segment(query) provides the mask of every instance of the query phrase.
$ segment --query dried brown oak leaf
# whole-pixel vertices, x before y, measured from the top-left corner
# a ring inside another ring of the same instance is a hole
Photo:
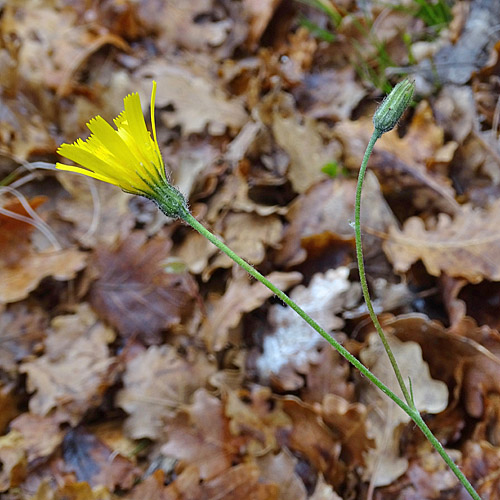
[[[392,226],[389,231],[389,236],[382,247],[397,272],[406,272],[412,264],[421,259],[429,273],[434,276],[439,276],[443,273],[453,277],[464,278],[473,283],[479,283],[484,279],[500,281],[500,199],[485,210],[465,205],[453,219],[445,214],[440,214],[436,220],[426,226],[423,220],[417,217],[412,217],[406,221],[402,231]]]
[[[156,106],[161,107],[173,106],[173,110],[161,112],[160,116],[168,127],[181,126],[183,134],[187,136],[193,133],[203,133],[206,127],[209,134],[215,136],[223,135],[228,129],[234,133],[238,131],[247,121],[248,117],[242,101],[227,96],[220,83],[209,76],[210,75],[194,65],[189,66],[178,61],[168,61],[162,58],[141,69],[141,75],[145,75],[141,83],[147,95],[150,91],[152,77],[158,82],[158,91],[156,97]]]
[[[340,458],[341,444],[324,422],[315,407],[304,403],[297,398],[288,395],[283,401],[283,408],[292,421],[291,428],[281,431],[281,441],[285,443],[287,447],[305,457],[316,469],[324,475],[328,482],[335,486],[341,484],[345,478],[345,465]]]
[[[209,500],[215,500],[219,499],[230,500],[280,500],[278,493],[279,488],[277,484],[263,484],[257,467],[253,464],[241,464],[230,468],[212,479],[203,481],[197,466],[187,466],[177,475],[176,479],[167,486],[163,471],[158,470],[134,488],[132,492],[126,496],[124,500],[196,500],[200,499]]]
[[[451,387],[454,387],[450,406],[464,405],[468,414],[478,419],[484,415],[485,403],[490,397],[500,393],[500,339],[497,331],[489,331],[488,327],[478,327],[471,318],[465,318],[458,324],[447,330],[439,323],[419,314],[411,314],[389,320],[383,323],[386,330],[395,334],[401,340],[418,342],[425,353],[425,358],[428,362],[432,372]]]
[[[220,474],[227,469],[237,460],[241,439],[235,439],[231,434],[229,428],[229,419],[225,417],[223,405],[219,399],[210,395],[203,389],[199,389],[194,396],[194,402],[178,413],[165,427],[168,439],[167,443],[162,446],[161,450],[164,454],[180,460],[182,464],[198,466],[201,479],[210,479]]]
[[[159,343],[161,331],[178,324],[190,314],[197,291],[196,283],[187,272],[177,273],[168,273],[165,269],[165,260],[169,255],[171,241],[158,236],[146,242],[146,235],[142,232],[133,232],[117,247],[99,247],[96,251],[96,257],[92,265],[99,277],[90,287],[90,301],[95,310],[124,336],[138,335],[145,344]]]
[[[27,297],[38,285],[42,279],[51,276],[58,280],[68,280],[74,278],[77,272],[85,267],[86,254],[74,249],[66,249],[55,251],[37,251],[31,243],[31,236],[35,228],[31,225],[0,213],[0,304],[4,304],[19,301]],[[17,199],[4,205],[3,208],[25,217],[31,217]],[[45,197],[36,197],[29,201],[32,208],[37,206],[44,201]]]
[[[375,441],[375,449],[369,449],[365,457],[367,465],[364,472],[366,480],[370,480],[374,486],[383,486],[391,483],[406,471],[408,466],[408,460],[400,455],[399,441],[401,429],[401,425],[410,422],[410,417],[381,393],[375,386],[366,384],[361,396],[362,403],[376,410],[369,412],[366,419],[367,435]],[[421,412],[438,413],[444,410],[448,404],[448,388],[444,382],[432,379],[427,363],[423,360],[421,346],[415,342],[402,342],[393,336],[388,339],[405,381],[411,378],[412,384],[412,392],[416,408]],[[360,357],[363,363],[396,394],[403,398],[391,365],[380,340],[376,333],[372,333],[369,337],[368,345],[360,353]]]
[[[277,215],[271,215],[264,217],[251,213],[235,213],[231,212],[225,216],[222,222],[220,231],[226,244],[237,254],[242,258],[254,266],[260,264],[265,257],[266,247],[276,247],[282,236],[282,223]],[[204,278],[211,275],[217,268],[230,268],[235,263],[226,254],[218,253],[206,269],[204,273]]]
[[[27,391],[34,393],[29,400],[30,411],[37,415],[45,416],[53,407],[59,410],[60,418],[76,425],[89,409],[98,406],[106,389],[112,382],[110,369],[115,360],[110,355],[108,346],[115,338],[114,332],[97,320],[87,304],[80,304],[75,314],[55,317],[51,324],[51,330],[46,342],[45,354],[34,360],[23,363],[19,372],[27,374]]]
[[[245,273],[238,268],[234,268],[234,276],[229,282],[223,297],[209,297],[206,303],[208,314],[202,325],[200,333],[209,351],[221,351],[229,341],[231,330],[237,326],[243,315],[260,307],[273,293],[261,283],[253,280]],[[301,275],[297,272],[284,273],[274,272],[267,276],[278,288],[285,289],[301,281]]]
[[[174,347],[168,346],[152,346],[126,363],[126,369],[123,379],[124,388],[117,395],[117,404],[129,414],[125,426],[128,435],[135,439],[144,438],[156,439],[163,435],[163,429],[167,420],[173,418],[180,405],[190,403],[192,394],[199,388],[205,386],[208,378],[217,371],[215,365],[200,351],[189,350],[185,356],[180,356]]]
[[[283,448],[278,454],[268,453],[256,461],[261,471],[261,478],[268,482],[273,482],[279,485],[279,500],[305,500],[308,498],[306,489],[304,483],[296,472],[298,461],[287,448]]]
[[[330,235],[336,235],[348,240],[354,240],[354,231],[350,223],[354,217],[354,207],[356,184],[355,180],[343,178],[327,179],[317,184],[296,199],[291,205],[287,217],[289,224],[284,234],[282,245],[275,258],[276,263],[289,267],[303,262],[307,257],[307,247],[315,247],[316,251],[330,252]],[[397,222],[392,212],[381,194],[380,186],[374,174],[367,172],[362,199],[363,206],[370,208],[361,211],[361,224],[363,228],[384,232]],[[375,248],[380,248],[380,240],[367,234],[363,243],[366,249]]]
[[[0,314],[0,369],[7,374],[13,379],[17,377],[18,363],[35,352],[43,345],[43,339],[45,339],[48,320],[45,312],[38,308],[30,306],[29,307],[24,303],[17,303],[9,306]]]
[[[340,154],[340,150],[335,142],[331,141],[329,146],[325,144],[318,130],[317,121],[307,117],[302,124],[299,114],[295,112],[289,116],[284,116],[278,113],[273,113],[272,131],[277,143],[288,155],[290,160],[288,172],[288,177],[294,190],[298,193],[304,193],[310,187],[319,181],[326,178],[326,174],[322,171],[322,167],[330,162],[338,160]]]
[[[343,398],[334,394],[327,394],[324,399],[321,407],[323,421],[328,425],[335,435],[341,439],[342,445],[342,453],[347,465],[352,468],[360,466],[364,466],[364,455],[372,446],[372,441],[367,435],[366,423],[368,412],[366,405],[358,403],[350,403]]]
[[[116,488],[125,489],[131,488],[135,482],[140,476],[141,472],[130,460],[115,452],[103,443],[93,434],[82,428],[68,430],[62,445],[62,454],[66,465],[66,469],[74,472],[78,481],[88,483],[91,487],[104,486],[112,491]]]
[[[297,390],[305,384],[304,375],[308,373],[311,364],[316,364],[321,357],[319,348],[326,345],[326,341],[297,315],[291,314],[289,309],[280,305],[273,305],[269,312],[269,323],[271,327],[263,342],[263,351],[256,363],[261,377],[265,380],[270,380],[282,390]],[[298,305],[327,331],[338,330],[343,327],[344,321],[336,315],[346,308],[351,307],[357,303],[361,293],[359,285],[351,283],[348,279],[349,271],[348,267],[341,267],[322,274],[318,273],[314,275],[308,287],[298,286],[291,292],[290,296]]]

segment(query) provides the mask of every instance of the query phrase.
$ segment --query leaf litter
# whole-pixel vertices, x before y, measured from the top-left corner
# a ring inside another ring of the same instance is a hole
[[[364,188],[362,214],[366,266],[374,302],[404,372],[410,375],[416,402],[432,429],[485,499],[500,495],[496,478],[500,454],[500,334],[498,330],[498,212],[500,152],[498,146],[498,43],[492,28],[495,6],[475,1],[456,3],[448,29],[432,24],[413,3],[393,8],[378,1],[363,7],[347,2],[218,1],[50,2],[7,2],[1,11],[0,176],[0,495],[8,500],[74,498],[81,500],[214,498],[237,499],[463,498],[458,483],[410,422],[263,286],[252,281],[219,252],[182,224],[165,219],[148,200],[137,200],[103,183],[35,168],[36,161],[55,162],[57,145],[85,135],[85,124],[92,116],[115,117],[127,92],[149,95],[152,78],[158,81],[156,117],[159,141],[171,176],[189,196],[193,213],[270,279],[284,289],[334,337],[391,385],[392,375],[369,322],[357,279],[352,226],[356,174],[372,129],[371,116],[393,75],[405,67],[417,82],[417,102],[395,130],[377,142]],[[479,35],[480,45],[467,41]]]

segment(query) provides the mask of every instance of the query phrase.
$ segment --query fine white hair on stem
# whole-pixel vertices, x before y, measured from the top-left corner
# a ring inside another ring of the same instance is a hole
[[[0,214],[4,215],[29,224],[38,229],[47,239],[51,244],[55,250],[59,251],[63,248],[50,228],[33,209],[29,204],[26,198],[17,190],[9,186],[0,186],[0,194],[7,192],[11,194],[17,198],[30,217],[25,216],[11,211],[0,206]]]

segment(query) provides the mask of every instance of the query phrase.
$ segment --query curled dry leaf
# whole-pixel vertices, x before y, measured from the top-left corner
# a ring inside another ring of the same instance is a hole
[[[124,336],[138,335],[146,343],[157,343],[161,331],[177,324],[191,312],[194,298],[197,293],[197,285],[187,272],[177,273],[168,273],[164,269],[171,245],[170,241],[159,237],[146,241],[146,235],[141,232],[134,232],[116,248],[100,247],[96,250],[96,258],[92,265],[99,277],[92,285],[90,291],[90,301],[95,310]]]
[[[406,221],[402,231],[394,227],[390,227],[389,236],[383,246],[385,253],[398,272],[406,272],[412,264],[421,259],[429,273],[434,276],[440,276],[443,272],[452,277],[467,279],[470,283],[478,283],[484,279],[495,281],[500,280],[500,233],[498,229],[500,221],[500,201],[498,200],[485,210],[465,205],[453,219],[445,214],[440,214],[431,226],[426,227],[421,218],[412,217]]]
[[[306,458],[318,471],[322,473],[330,484],[339,485],[345,478],[345,466],[340,458],[341,446],[339,441],[325,424],[315,408],[302,402],[298,398],[286,397],[283,401],[283,408],[292,421],[291,429],[284,431],[284,439],[288,447]]]
[[[400,456],[399,439],[401,429],[400,424],[404,424],[410,421],[410,417],[379,391],[375,386],[370,384],[366,386],[361,398],[365,405],[375,409],[368,414],[367,421],[368,436],[374,440],[376,449],[370,449],[366,456],[365,478],[370,480],[374,486],[381,486],[389,484],[405,472],[408,466],[408,462],[406,458]],[[411,379],[413,396],[416,408],[421,412],[438,413],[444,410],[448,403],[448,390],[445,383],[431,378],[428,365],[423,360],[421,347],[416,342],[402,342],[391,336],[388,340],[401,371],[403,380]],[[396,394],[403,398],[387,355],[377,333],[372,333],[369,338],[368,346],[360,351],[360,357],[363,363]]]
[[[180,405],[189,403],[192,395],[198,388],[205,386],[208,378],[215,373],[216,368],[201,351],[190,350],[185,357],[181,357],[172,346],[152,346],[128,362],[123,379],[124,388],[117,394],[117,404],[129,414],[125,426],[127,433],[134,439],[145,438],[156,439],[163,435],[163,430],[166,420],[175,416],[176,411]]]
[[[21,364],[20,372],[27,374],[27,390],[34,393],[29,400],[30,411],[37,415],[45,416],[52,408],[58,408],[61,419],[76,425],[89,408],[98,406],[106,388],[112,384],[110,369],[115,360],[110,355],[108,346],[115,338],[114,332],[98,321],[88,305],[81,304],[75,314],[55,317],[52,322],[50,335],[47,340],[45,354],[38,358]]]
[[[222,350],[228,342],[231,329],[237,326],[243,314],[253,311],[262,305],[273,293],[269,289],[259,282],[251,280],[247,274],[235,268],[234,278],[230,280],[223,297],[209,298],[206,304],[208,314],[202,325],[200,334],[209,350],[218,351]],[[302,275],[297,272],[286,273],[274,272],[266,277],[280,288],[285,290],[291,286],[300,282]]]
[[[308,373],[311,364],[317,363],[320,357],[320,347],[327,345],[325,341],[297,315],[291,315],[288,309],[280,305],[273,305],[269,312],[269,320],[272,330],[264,337],[263,352],[257,360],[257,367],[263,380],[270,380],[284,390],[296,390],[304,386],[304,379],[302,375]],[[348,281],[349,270],[345,266],[334,270],[330,270],[323,274],[318,273],[312,279],[308,287],[300,286],[295,288],[290,295],[295,302],[327,331],[340,329],[344,324],[343,320],[335,315],[347,307],[351,307],[357,303],[361,293],[359,285]]]
[[[448,384],[454,387],[452,405],[458,404],[457,397],[463,398],[463,403],[468,414],[475,418],[480,418],[483,414],[486,400],[492,395],[500,393],[500,338],[497,331],[488,332],[488,327],[479,327],[469,318],[465,318],[458,324],[447,330],[440,323],[433,321],[422,315],[416,314],[409,314],[389,320],[385,324],[386,328],[402,340],[410,340],[419,343],[423,350],[433,372]]]
[[[166,424],[167,442],[161,448],[162,453],[177,459],[183,464],[196,466],[199,470],[200,478],[205,479],[211,479],[225,471],[238,459],[239,441],[232,437],[229,430],[229,419],[224,416],[224,409],[220,400],[210,395],[203,389],[199,389],[194,396],[194,402],[182,410]]]
[[[311,246],[317,243],[318,249],[324,247],[325,252],[329,251],[328,245],[322,244],[322,240],[328,235],[337,235],[346,239],[354,239],[354,231],[349,222],[354,219],[354,207],[356,184],[355,180],[343,178],[327,179],[316,185],[300,196],[291,204],[287,217],[290,223],[285,231],[280,250],[275,259],[279,265],[285,265],[289,267],[303,262],[308,257],[304,245]],[[384,232],[392,225],[396,224],[396,220],[392,212],[382,196],[378,182],[372,172],[367,172],[362,199],[363,206],[371,208],[361,211],[361,224],[363,228]],[[380,248],[380,241],[366,234],[363,246],[368,249]]]
[[[280,402],[275,400],[269,388],[254,386],[251,391],[230,391],[225,398],[225,414],[230,420],[229,428],[231,435],[245,437],[247,454],[255,457],[274,452],[279,448],[276,436],[280,429],[290,425],[290,419],[283,411]]]

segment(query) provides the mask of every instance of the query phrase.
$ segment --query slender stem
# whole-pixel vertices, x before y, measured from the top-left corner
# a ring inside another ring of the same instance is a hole
[[[201,224],[189,211],[185,210],[180,216],[182,219],[227,255],[240,266],[249,274],[268,288],[279,298],[290,307],[303,319],[346,359],[388,396],[408,414],[412,411],[410,407],[396,395],[366,367],[344,347],[333,338],[287,295],[277,287],[263,275],[234,252],[212,233]]]
[[[475,500],[481,500],[471,485],[457,466],[446,452],[442,446],[429,429],[423,420],[418,411],[408,405],[397,396],[381,381],[374,375],[356,358],[339,343],[334,339],[311,318],[291,299],[271,282],[249,264],[236,254],[213,234],[200,223],[187,210],[181,216],[185,221],[227,255],[252,276],[266,286],[290,307],[316,331],[346,359],[353,365],[410,416],[415,423],[421,430],[455,474],[460,481]]]
[[[360,281],[365,302],[367,306],[370,317],[374,325],[386,351],[395,374],[401,390],[408,405],[415,409],[413,401],[407,388],[396,360],[373,308],[368,288],[364,264],[361,235],[360,215],[361,203],[361,196],[364,178],[369,158],[371,154],[376,141],[381,137],[382,133],[376,129],[375,130],[369,142],[360,168],[356,192],[355,207],[355,230],[356,252]]]
[[[212,243],[246,271],[250,275],[263,284],[292,309],[346,359],[404,411],[405,411],[424,434],[441,456],[474,500],[481,500],[468,480],[446,452],[441,444],[427,426],[418,411],[411,405],[407,404],[395,394],[364,365],[337,341],[333,338],[287,295],[248,263],[240,257],[205,227],[191,214],[187,208],[183,207],[179,211],[178,215],[189,225]]]

